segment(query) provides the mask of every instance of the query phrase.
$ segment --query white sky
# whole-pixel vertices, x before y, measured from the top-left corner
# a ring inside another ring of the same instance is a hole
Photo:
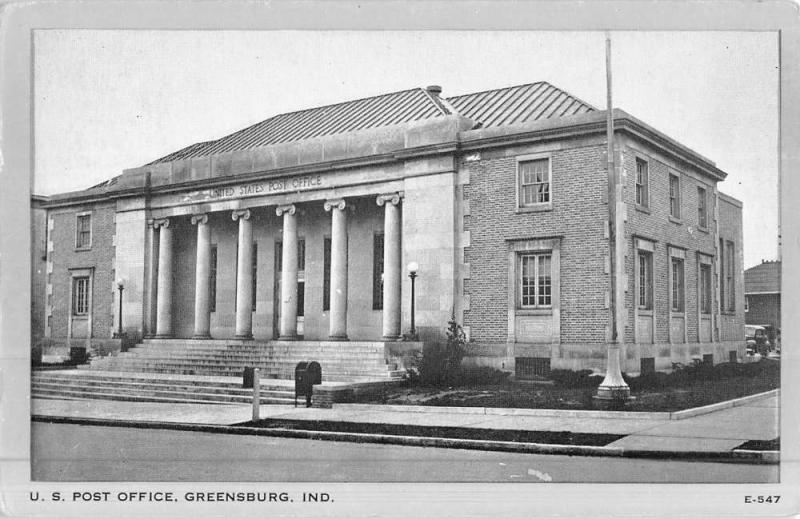
[[[35,33],[35,153],[34,194],[51,194],[82,189],[195,142],[218,138],[275,114],[431,84],[442,85],[446,96],[545,80],[603,109],[605,105],[605,61],[603,32],[430,31],[426,32],[336,31],[238,31],[40,30]],[[744,267],[777,257],[778,34],[762,32],[617,32],[612,33],[614,104],[716,162],[729,176],[720,189],[744,202]]]

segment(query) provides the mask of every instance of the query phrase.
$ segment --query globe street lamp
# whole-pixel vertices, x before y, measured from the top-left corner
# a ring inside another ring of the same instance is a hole
[[[119,293],[119,305],[118,324],[118,328],[117,332],[114,336],[114,338],[123,338],[122,323],[123,293],[124,287],[124,279],[120,278],[116,282]]]
[[[412,339],[416,339],[415,316],[415,281],[419,267],[418,262],[412,262],[408,264],[407,268],[409,272],[408,276],[411,280],[411,306],[410,319],[411,329],[410,334]]]

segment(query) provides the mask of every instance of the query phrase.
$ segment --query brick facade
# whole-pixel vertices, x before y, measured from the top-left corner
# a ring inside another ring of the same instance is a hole
[[[48,218],[52,220],[52,227],[50,231],[53,249],[51,253],[52,271],[49,275],[49,283],[53,288],[50,303],[52,310],[50,321],[51,338],[71,338],[70,334],[70,314],[72,291],[71,272],[77,269],[92,270],[91,313],[91,338],[111,338],[113,331],[115,302],[114,249],[115,217],[115,204],[111,203],[91,205],[77,206],[49,211]],[[76,249],[77,216],[80,212],[91,214],[91,248]],[[83,338],[75,340],[81,342]]]

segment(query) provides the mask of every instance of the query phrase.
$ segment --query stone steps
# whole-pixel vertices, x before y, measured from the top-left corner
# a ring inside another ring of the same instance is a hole
[[[95,399],[125,401],[177,403],[226,404],[247,404],[252,402],[252,389],[245,389],[232,381],[228,382],[213,380],[173,380],[166,378],[128,377],[121,375],[96,374],[85,370],[79,374],[60,375],[56,372],[37,372],[33,375],[31,396],[35,398],[64,399]],[[260,404],[294,404],[294,390],[285,385],[279,386],[263,384],[260,394]]]

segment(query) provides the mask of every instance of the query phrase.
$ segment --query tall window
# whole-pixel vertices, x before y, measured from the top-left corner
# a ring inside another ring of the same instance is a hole
[[[521,207],[533,206],[550,202],[550,160],[547,158],[519,162],[520,204]]]
[[[76,225],[77,229],[76,238],[76,248],[91,248],[91,214],[81,214],[77,216]]]
[[[639,309],[649,310],[652,309],[652,293],[653,289],[652,274],[652,267],[653,253],[640,250],[638,254],[638,285],[637,304]]]
[[[669,174],[669,186],[670,208],[670,216],[676,218],[680,218],[681,214],[680,205],[680,179],[678,175]]]
[[[685,293],[684,280],[684,263],[683,259],[671,257],[672,283],[671,306],[672,312],[683,312],[684,310]]]
[[[373,245],[373,310],[379,310],[383,309],[383,280],[384,266],[383,262],[384,248],[384,234],[374,234]]]
[[[257,299],[256,295],[257,283],[257,264],[258,252],[257,243],[253,241],[252,248],[252,285],[251,294],[252,300],[251,305],[253,313],[256,311]]]
[[[297,267],[298,271],[305,271],[305,239],[298,239],[298,263]]]
[[[706,189],[702,187],[697,187],[698,199],[698,226],[702,228],[706,228],[708,223],[707,206],[707,200]]]
[[[711,266],[707,264],[701,264],[700,267],[700,311],[704,314],[711,314]]]
[[[330,311],[331,280],[331,238],[325,237],[323,244],[323,311]]]
[[[551,254],[530,254],[526,253],[519,256],[520,266],[520,307],[525,308],[546,308],[552,306],[552,291]]]
[[[734,273],[735,269],[734,244],[732,241],[726,241],[725,246],[725,276],[724,278],[726,286],[726,307],[729,312],[735,312],[735,296]]]
[[[209,312],[216,312],[216,298],[217,289],[216,291],[217,271],[217,245],[212,245],[210,252],[210,277],[209,281],[210,285],[209,290]]]
[[[636,188],[635,192],[636,198],[636,204],[643,207],[649,207],[649,194],[648,163],[644,160],[636,157]]]
[[[72,306],[73,310],[73,315],[78,316],[84,316],[88,314],[89,306],[89,277],[77,277],[73,279],[73,302]]]

